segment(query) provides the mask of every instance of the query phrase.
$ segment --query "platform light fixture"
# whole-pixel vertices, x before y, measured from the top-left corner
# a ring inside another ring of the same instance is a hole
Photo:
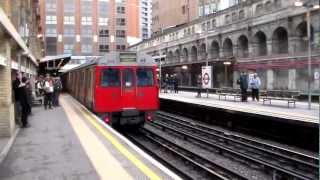
[[[182,68],[183,70],[187,70],[188,68],[188,66],[187,65],[183,65]]]

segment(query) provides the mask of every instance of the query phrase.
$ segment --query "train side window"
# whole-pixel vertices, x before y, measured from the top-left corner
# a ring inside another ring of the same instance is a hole
[[[137,72],[137,83],[139,87],[153,86],[154,84],[154,74],[152,69],[148,68],[138,68],[136,74]]]
[[[123,72],[123,87],[128,88],[132,88],[130,87],[134,86],[134,79],[133,70],[131,69],[124,69]]]
[[[109,68],[109,69],[102,70],[101,85],[103,87],[119,87],[120,85],[120,76],[119,69],[113,69]]]

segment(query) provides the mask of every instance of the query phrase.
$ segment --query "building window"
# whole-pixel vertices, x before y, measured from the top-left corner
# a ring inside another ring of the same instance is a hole
[[[245,14],[244,10],[240,10],[239,15],[239,19],[244,19],[245,18]]]
[[[125,26],[126,24],[126,22],[124,18],[117,18],[116,21],[116,25],[121,26]]]
[[[51,12],[56,11],[56,3],[52,2],[47,2],[46,5],[46,11]]]
[[[82,36],[88,37],[92,37],[92,28],[91,27],[87,28],[83,28],[85,27],[81,28],[81,32]]]
[[[99,25],[104,26],[102,25],[107,26],[108,24],[108,18],[99,18]]]
[[[183,5],[182,8],[182,14],[186,14],[186,5]]]
[[[75,35],[75,31],[73,27],[69,27],[65,26],[64,29],[64,36],[74,36]]]
[[[109,45],[99,45],[99,52],[109,52]]]
[[[228,24],[230,23],[230,15],[226,15],[225,18],[225,23]]]
[[[72,44],[65,44],[64,47],[64,53],[67,54],[72,54],[74,45]]]
[[[99,37],[109,37],[109,30],[103,29],[102,28],[99,32]]]
[[[126,49],[126,45],[117,45],[116,48],[118,51],[124,51]]]
[[[57,20],[56,16],[46,16],[46,24],[57,24]]]
[[[71,1],[65,2],[64,5],[64,12],[69,12],[73,13],[75,11],[75,7],[74,2],[73,0]]]
[[[92,17],[82,17],[81,20],[81,24],[84,25],[92,25]]]
[[[46,36],[49,37],[56,37],[57,35],[57,33],[56,28],[51,28],[47,27],[46,30]]]
[[[92,10],[92,7],[91,2],[87,1],[82,1],[81,6],[81,13],[84,14],[91,14]]]
[[[74,25],[75,24],[75,20],[74,16],[64,16],[64,24]]]
[[[84,53],[92,53],[92,45],[90,44],[82,44],[81,47],[81,52]]]
[[[122,7],[118,6],[117,9],[117,13],[120,14],[125,14],[125,7]]]
[[[116,30],[116,37],[124,37],[122,38],[126,37],[126,33],[125,30]]]
[[[216,25],[216,20],[214,18],[212,21],[212,28],[216,28],[217,24]]]

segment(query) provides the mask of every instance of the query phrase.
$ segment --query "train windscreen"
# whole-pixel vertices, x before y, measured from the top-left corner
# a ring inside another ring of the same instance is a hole
[[[104,87],[119,87],[120,85],[120,73],[119,69],[115,69],[109,68],[110,69],[106,69],[102,71],[101,86]]]
[[[140,87],[153,86],[154,84],[154,74],[152,69],[146,68],[138,68],[136,74],[137,72],[137,85]]]

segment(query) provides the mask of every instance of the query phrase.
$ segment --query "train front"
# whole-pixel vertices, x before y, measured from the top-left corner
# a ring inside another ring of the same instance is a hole
[[[157,68],[151,56],[147,55],[141,55],[130,52],[122,52],[120,53],[112,53],[99,60],[99,64],[96,68],[96,79],[95,102],[95,110],[105,122],[113,126],[142,126],[147,121],[152,121],[154,112],[158,110],[159,106],[159,88],[156,73]]]

